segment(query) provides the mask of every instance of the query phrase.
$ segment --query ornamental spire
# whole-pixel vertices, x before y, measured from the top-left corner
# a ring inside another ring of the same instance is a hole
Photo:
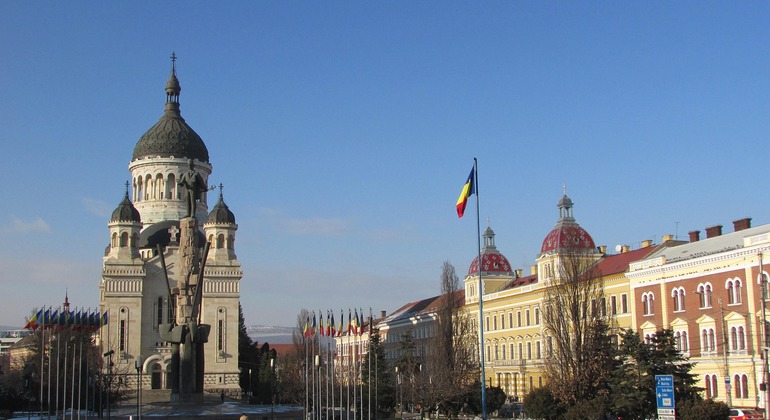
[[[167,103],[179,104],[179,98],[181,90],[181,87],[175,73],[175,64],[177,57],[173,51],[171,57],[172,64],[171,69],[171,73],[167,82],[165,89],[167,96],[166,104]]]

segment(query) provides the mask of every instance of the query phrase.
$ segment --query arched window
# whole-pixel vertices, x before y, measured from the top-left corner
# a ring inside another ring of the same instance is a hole
[[[129,237],[127,232],[123,232],[120,236],[120,247],[124,247],[128,246],[128,239]]]
[[[741,297],[742,289],[742,284],[741,280],[736,278],[734,281],[733,286],[733,303],[738,304],[742,303],[742,295]]]
[[[689,351],[688,337],[686,331],[682,331],[681,334],[680,346],[680,350],[681,352],[685,352]]]
[[[741,398],[748,398],[748,376],[744,373],[741,377],[741,385],[742,393]]]
[[[217,249],[221,249],[224,248],[224,234],[220,234],[217,236],[216,247]]]
[[[700,300],[701,308],[710,308],[711,306],[712,287],[710,283],[706,283],[704,284],[700,284],[697,289],[700,296]]]
[[[654,300],[654,294],[651,292],[647,292],[642,294],[643,314],[646,315],[652,315],[654,312],[653,302]]]
[[[711,376],[711,381],[712,395],[713,399],[718,397],[718,386],[717,377],[715,374]]]
[[[111,243],[111,247],[115,248],[116,247],[118,246],[118,236],[117,232],[115,232],[112,234]]]
[[[744,327],[743,326],[739,326],[737,330],[738,342],[737,347],[738,345],[738,350],[746,350],[746,344]]]

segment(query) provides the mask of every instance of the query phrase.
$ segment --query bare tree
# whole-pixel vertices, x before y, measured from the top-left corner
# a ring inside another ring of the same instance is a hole
[[[568,404],[581,400],[594,398],[601,391],[610,375],[612,368],[611,344],[607,332],[607,318],[604,294],[604,283],[596,264],[597,256],[592,249],[578,248],[561,248],[554,262],[555,271],[553,279],[544,279],[550,282],[544,285],[543,309],[543,319],[547,356],[550,362],[544,365],[544,373],[549,386],[557,398]]]
[[[429,354],[429,375],[430,387],[432,394],[431,403],[443,407],[451,413],[457,411],[456,403],[469,391],[477,377],[479,366],[477,356],[476,332],[473,327],[471,318],[461,309],[464,304],[464,293],[459,288],[459,281],[453,265],[445,261],[442,268],[441,281],[441,295],[436,312],[437,326]]]

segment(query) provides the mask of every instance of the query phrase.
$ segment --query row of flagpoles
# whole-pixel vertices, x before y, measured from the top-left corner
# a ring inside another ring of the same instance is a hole
[[[97,407],[96,393],[98,388],[95,376],[101,373],[97,363],[91,366],[89,355],[89,350],[92,344],[92,335],[102,327],[108,325],[109,310],[103,312],[83,309],[71,311],[65,308],[42,307],[30,317],[24,327],[35,332],[39,329],[40,336],[39,397],[41,418],[47,405],[49,419],[52,414],[58,419],[61,410],[62,419],[66,419],[66,410],[70,408],[70,419],[80,418],[81,410],[81,402],[85,401],[87,418],[89,401],[93,409]],[[55,368],[56,379],[52,382],[52,372]],[[102,392],[99,392],[99,407],[101,407]],[[84,354],[83,342],[87,342]],[[85,361],[85,384],[83,370]],[[74,333],[78,340],[72,340]],[[63,364],[61,357],[64,352]],[[62,351],[62,341],[64,346]]]
[[[303,330],[304,337],[311,337],[316,334],[328,337],[338,337],[346,334],[363,335],[364,329],[363,310],[359,313],[358,309],[355,310],[355,315],[349,308],[348,319],[348,323],[344,324],[344,311],[340,310],[339,324],[335,323],[334,310],[326,310],[326,321],[324,321],[323,311],[318,311],[318,318],[321,322],[317,322],[316,313],[312,310],[312,320],[309,313],[308,313]],[[371,318],[371,309],[370,311],[370,320]]]
[[[324,311],[306,311],[306,318],[302,336],[309,339],[305,340],[305,369],[304,373],[306,393],[305,418],[312,420],[320,420],[333,417],[329,412],[339,410],[340,419],[346,413],[346,420],[354,420],[363,419],[364,414],[363,375],[364,334],[367,330],[363,317],[363,309],[353,311],[349,309],[347,323],[344,322],[344,312],[340,310],[339,323],[335,322],[334,310],[325,310],[326,316],[324,321]],[[346,350],[336,357],[329,340],[320,340],[320,337],[347,339]],[[371,419],[372,411],[372,390],[370,385],[369,389],[368,418]],[[373,326],[373,319],[370,308],[368,330],[371,334]],[[368,371],[371,377],[371,367],[372,359],[370,356]],[[324,353],[322,341],[327,345]],[[373,383],[369,377],[368,384]]]
[[[56,308],[49,307],[48,309],[41,308],[28,320],[23,329],[30,329],[34,331],[38,328],[44,329],[49,328],[65,327],[89,329],[95,331],[107,324],[109,310],[103,312],[81,309],[72,311]]]

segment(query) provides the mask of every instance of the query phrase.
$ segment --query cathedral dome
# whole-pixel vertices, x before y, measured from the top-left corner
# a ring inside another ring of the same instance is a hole
[[[221,190],[220,191],[219,200],[210,213],[207,220],[207,223],[225,224],[235,224],[235,216],[229,208],[223,201],[223,196]]]
[[[201,137],[185,122],[180,113],[179,95],[182,89],[175,74],[175,62],[176,56],[172,54],[172,71],[165,88],[167,99],[164,113],[156,124],[144,133],[135,146],[133,154],[133,160],[156,156],[195,159],[201,162],[209,163],[209,156],[207,148]]]
[[[131,202],[128,195],[128,191],[126,191],[124,198],[118,206],[113,212],[111,218],[111,222],[125,221],[136,222],[141,222],[140,214]]]
[[[589,233],[576,223],[572,213],[573,202],[565,193],[556,206],[559,208],[560,217],[556,225],[547,235],[543,241],[541,248],[541,254],[557,250],[561,248],[582,249],[595,249],[595,244]]]
[[[481,253],[481,266],[483,275],[513,275],[513,271],[510,264],[505,256],[498,251],[494,243],[494,238],[495,234],[491,228],[488,226],[483,235],[484,239],[484,247]],[[472,262],[468,271],[469,276],[478,274],[479,270],[479,257],[477,256]]]

